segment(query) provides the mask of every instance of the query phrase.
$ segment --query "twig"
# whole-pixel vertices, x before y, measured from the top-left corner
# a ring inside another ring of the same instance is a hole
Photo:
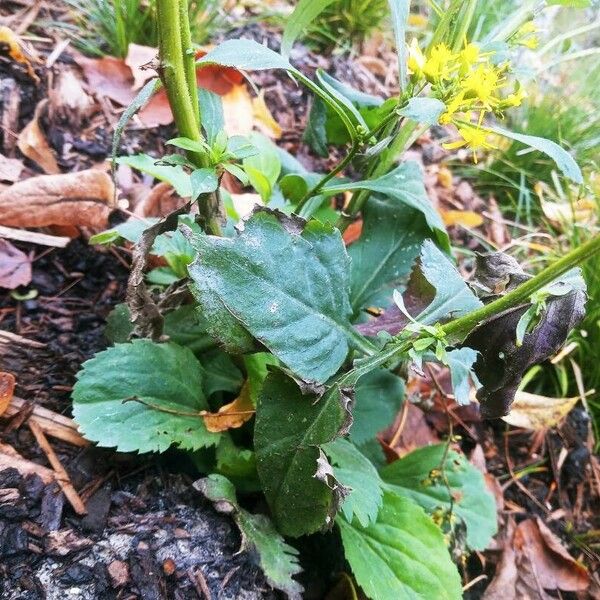
[[[205,598],[205,600],[212,600],[212,596],[210,590],[208,586],[205,578],[201,570],[195,571],[190,567],[187,571],[188,576],[193,585],[197,592],[200,599]]]
[[[47,439],[40,426],[34,421],[29,420],[28,425],[41,449],[42,449],[55,472],[55,478],[60,487],[76,513],[80,515],[86,515],[87,511],[83,502],[73,486],[67,473]]]

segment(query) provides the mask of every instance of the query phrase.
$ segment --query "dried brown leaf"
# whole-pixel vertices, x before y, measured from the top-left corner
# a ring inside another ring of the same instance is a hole
[[[6,53],[14,61],[20,64],[32,79],[37,83],[39,83],[39,79],[34,70],[26,51],[17,35],[8,27],[4,26],[0,26],[0,47],[3,47],[2,54]]]
[[[8,158],[1,154],[0,155],[0,181],[4,181],[12,183],[19,181],[22,172],[24,168],[23,164],[20,160],[12,158]]]
[[[89,85],[90,91],[98,97],[107,97],[123,106],[128,106],[133,100],[136,94],[133,88],[134,78],[131,70],[122,59],[108,56],[98,59],[93,59],[79,55],[75,58],[82,69],[85,77]]]
[[[238,397],[233,401],[221,407],[217,413],[202,412],[202,416],[206,427],[209,432],[220,432],[240,427],[246,422],[251,419],[255,413],[255,409],[250,396],[250,388],[249,383],[247,380],[243,386]]]
[[[33,177],[15,184],[9,188],[0,192],[0,224],[13,227],[41,227],[52,225],[98,228],[106,228],[108,224],[108,217],[112,209],[114,193],[114,187],[110,176],[103,171],[91,169],[78,172],[58,175],[48,175]]]
[[[510,413],[502,418],[503,420],[513,426],[536,431],[556,426],[571,410],[580,399],[580,396],[565,398],[555,398],[529,393],[522,391],[517,391]]]
[[[14,289],[22,285],[27,285],[30,283],[32,276],[31,260],[29,256],[5,240],[0,237],[0,288]]]
[[[15,385],[15,378],[13,374],[5,372],[0,372],[0,416],[4,413],[12,401]]]
[[[128,49],[128,53],[124,62],[130,69],[134,80],[133,89],[138,90],[150,79],[156,76],[156,71],[152,68],[152,64],[157,57],[158,51],[156,48],[130,43]]]
[[[18,136],[17,143],[18,147],[22,154],[40,166],[46,174],[59,174],[60,170],[53,151],[48,142],[45,135],[40,126],[39,120],[46,110],[48,104],[48,100],[44,98],[36,107],[33,119],[28,123]]]

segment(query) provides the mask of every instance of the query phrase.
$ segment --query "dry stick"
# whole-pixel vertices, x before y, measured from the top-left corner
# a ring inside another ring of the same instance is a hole
[[[83,502],[73,486],[67,473],[53,449],[50,445],[44,433],[39,425],[34,421],[29,420],[28,425],[41,449],[42,449],[55,472],[55,478],[62,490],[66,498],[68,499],[74,510],[79,515],[84,515],[88,513]]]
[[[193,585],[197,592],[200,599],[204,598],[207,600],[212,600],[212,596],[210,590],[208,586],[205,578],[201,570],[195,571],[190,567],[187,571],[188,576]]]

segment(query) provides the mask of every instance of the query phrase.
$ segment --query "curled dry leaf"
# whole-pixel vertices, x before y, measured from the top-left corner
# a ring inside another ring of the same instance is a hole
[[[261,90],[258,96],[252,99],[253,115],[256,126],[267,136],[273,139],[278,139],[282,136],[283,130],[274,118],[265,102],[263,89]]]
[[[98,97],[106,97],[123,106],[129,106],[137,93],[133,90],[134,78],[131,70],[122,59],[106,56],[99,59],[88,58],[78,54],[76,58],[78,64],[81,68],[89,85],[90,91]]]
[[[5,240],[0,237],[0,288],[14,289],[22,285],[27,285],[31,282],[32,274],[31,260],[29,256]]]
[[[134,206],[133,212],[140,217],[161,217],[166,215],[186,204],[186,201],[177,194],[171,185],[165,182],[160,182],[147,192],[143,196]]]
[[[69,174],[36,176],[15,184],[0,193],[0,224],[15,227],[40,227],[56,225],[97,228],[106,228],[108,224],[108,217],[112,209],[114,194],[114,186],[109,175],[103,171],[91,169]]]
[[[15,386],[15,378],[13,374],[5,372],[0,372],[0,416],[6,411],[12,400]]]
[[[221,407],[217,413],[212,413],[206,412],[200,413],[203,419],[207,430],[214,433],[241,427],[244,423],[251,419],[255,413],[255,409],[250,396],[250,387],[247,380],[243,385],[238,397],[233,401]]]
[[[8,27],[4,26],[0,26],[0,44],[3,48],[2,52],[7,53],[10,58],[21,66],[36,83],[39,83],[39,79],[33,68],[27,51],[15,33]]]
[[[44,98],[37,106],[32,120],[25,127],[18,136],[17,145],[22,154],[40,166],[46,174],[59,174],[60,170],[54,154],[39,123],[40,118],[44,115],[48,104],[48,100]]]
[[[513,426],[536,431],[556,426],[571,410],[580,399],[579,396],[568,398],[555,398],[529,393],[522,391],[518,391],[515,395],[514,401],[511,407],[511,412],[507,415],[503,417],[503,420]]]
[[[23,163],[20,160],[12,158],[8,158],[1,154],[0,155],[0,181],[13,183],[19,180],[24,167]]]
[[[553,597],[546,591],[556,591],[581,592],[588,589],[590,582],[589,574],[584,567],[571,557],[560,541],[539,518],[522,521],[517,527],[511,520],[508,528],[502,557],[493,580],[483,596],[483,600],[549,600]]]

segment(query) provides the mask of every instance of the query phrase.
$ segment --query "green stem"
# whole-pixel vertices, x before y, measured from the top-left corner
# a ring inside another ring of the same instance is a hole
[[[516,289],[484,306],[450,322],[443,326],[444,334],[449,337],[459,337],[469,332],[482,322],[505,311],[525,303],[529,302],[531,295],[556,279],[568,271],[600,251],[600,235],[593,238],[554,262],[530,279],[520,285]]]
[[[478,0],[469,0],[466,9],[462,8],[460,22],[458,23],[453,36],[453,52],[458,52],[466,39],[467,34],[472,22]]]

